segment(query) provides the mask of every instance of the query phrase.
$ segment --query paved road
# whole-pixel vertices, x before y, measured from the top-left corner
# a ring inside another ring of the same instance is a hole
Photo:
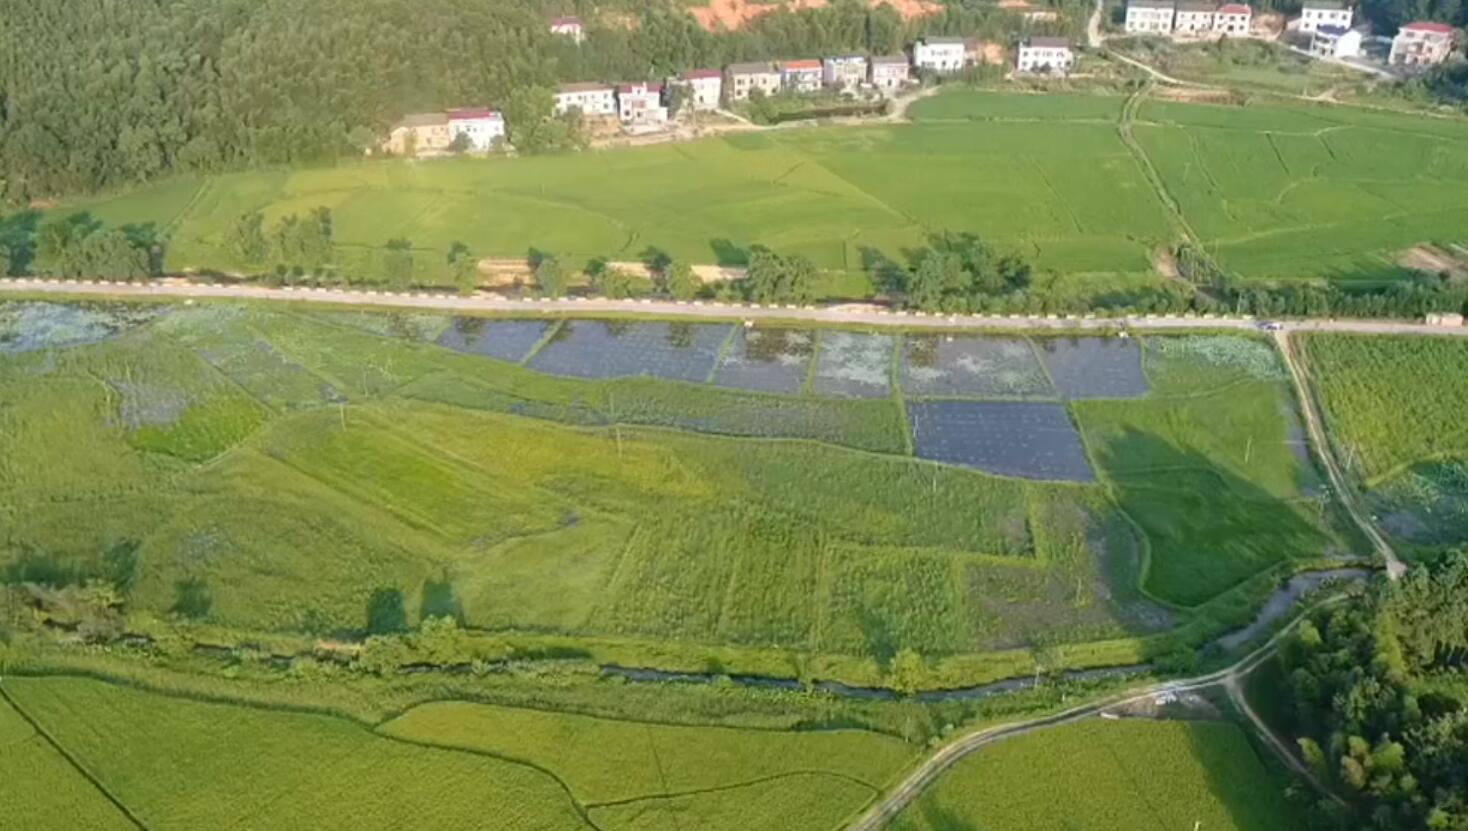
[[[846,831],[880,831],[945,772],[960,760],[983,747],[1034,731],[1094,717],[1105,711],[1152,698],[1162,693],[1179,693],[1220,686],[1242,698],[1240,680],[1274,654],[1281,642],[1297,625],[1298,618],[1254,652],[1227,668],[1197,677],[1160,683],[1122,693],[1113,697],[1040,718],[978,730],[962,737],[941,748],[851,825]],[[1299,764],[1284,744],[1244,701],[1241,710],[1262,733],[1270,747],[1282,755],[1293,769]],[[1319,788],[1321,784],[1312,774],[1307,779]]]
[[[1354,487],[1350,485],[1335,457],[1327,438],[1314,396],[1309,384],[1308,374],[1285,331],[1274,332],[1277,347],[1285,362],[1296,390],[1310,439],[1323,463],[1329,478],[1341,502],[1386,565],[1389,578],[1398,580],[1407,569],[1376,525],[1362,503]]]
[[[721,320],[788,321],[864,327],[999,329],[1115,331],[1119,329],[1150,330],[1188,329],[1245,331],[1259,329],[1259,322],[1247,317],[1142,315],[1118,317],[1063,315],[946,315],[896,311],[869,304],[826,306],[769,306],[701,301],[574,299],[513,299],[486,293],[470,297],[432,292],[393,293],[361,290],[289,288],[193,283],[174,279],[143,283],[17,279],[0,281],[0,294],[54,296],[61,298],[99,298],[169,300],[236,300],[296,302],[424,310],[449,313],[534,315],[605,314]],[[1282,332],[1334,332],[1452,336],[1468,336],[1468,327],[1446,327],[1398,321],[1315,319],[1279,322]]]
[[[1088,21],[1087,28],[1087,43],[1090,48],[1097,49],[1104,44],[1105,37],[1101,30],[1105,0],[1096,0],[1093,12]]]

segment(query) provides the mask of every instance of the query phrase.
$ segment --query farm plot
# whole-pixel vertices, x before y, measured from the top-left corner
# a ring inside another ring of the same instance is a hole
[[[744,328],[738,329],[730,346],[721,358],[713,380],[716,385],[766,392],[795,393],[801,390],[807,379],[816,336],[813,331],[765,327]]]
[[[44,302],[16,302],[0,301],[0,353],[15,353],[54,348],[72,347],[101,341],[125,330],[145,323],[162,313],[162,307],[94,303],[74,304],[59,304]]]
[[[920,458],[971,467],[993,473],[1024,478],[1090,482],[1095,478],[1077,430],[1063,406],[1051,403],[1029,402],[985,402],[935,400],[909,403],[908,409],[916,455]]]
[[[901,367],[900,385],[905,397],[1035,398],[1055,396],[1055,392],[1028,341],[1020,338],[1009,338],[923,334],[909,336],[905,342]]]
[[[988,831],[1033,831],[1037,829],[1085,829],[1089,831],[1164,831],[1198,828],[1220,831],[1289,831],[1306,825],[1285,798],[1286,779],[1264,765],[1239,727],[1225,722],[1092,721],[1044,730],[1003,742],[959,762],[920,798],[901,813],[891,827],[895,831],[950,831],[970,828]]]
[[[24,829],[97,829],[108,831],[136,828],[97,789],[39,734],[7,703],[0,701],[0,801],[7,826]]]
[[[456,319],[436,340],[436,345],[463,353],[483,356],[518,364],[561,322],[557,320],[490,320],[469,317]]]
[[[417,825],[446,828],[485,828],[485,817],[493,817],[492,827],[509,831],[561,831],[588,827],[553,777],[529,766],[451,750],[418,746],[379,737],[360,725],[335,717],[268,711],[168,697],[91,680],[6,678],[6,688],[34,718],[150,828],[163,831],[205,828],[343,829],[396,829]]]
[[[1061,396],[1067,399],[1107,398],[1114,399],[1139,398],[1147,394],[1149,387],[1142,369],[1140,348],[1134,340],[1117,338],[1076,337],[1040,339],[1036,342],[1047,370]]]
[[[730,326],[680,323],[628,323],[617,321],[593,321],[567,320],[529,362],[530,368],[546,373],[583,378],[612,378],[644,375],[657,378],[695,382],[705,382],[713,369],[720,350],[730,334]]]
[[[838,331],[823,331],[820,337],[812,390],[817,394],[853,398],[880,398],[889,395],[895,337],[889,335]]]

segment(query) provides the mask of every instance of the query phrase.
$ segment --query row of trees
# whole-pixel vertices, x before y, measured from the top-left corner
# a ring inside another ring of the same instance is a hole
[[[1305,760],[1328,782],[1352,798],[1346,811],[1324,800],[1316,813],[1321,828],[1393,831],[1460,831],[1468,826],[1468,702],[1449,691],[1462,688],[1468,668],[1468,556],[1459,552],[1434,567],[1417,567],[1398,583],[1382,582],[1355,603],[1314,612],[1283,651],[1285,713]]]

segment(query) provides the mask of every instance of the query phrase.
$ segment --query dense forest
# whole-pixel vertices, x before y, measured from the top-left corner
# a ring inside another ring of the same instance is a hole
[[[1317,816],[1321,828],[1396,831],[1462,831],[1468,828],[1468,649],[1468,555],[1456,554],[1434,567],[1417,567],[1398,583],[1381,582],[1356,601],[1315,612],[1284,650],[1286,715],[1305,760],[1348,801],[1349,809],[1322,800]]]
[[[846,51],[893,52],[922,32],[1009,36],[1020,28],[1019,19],[988,6],[968,9],[956,5],[927,20],[906,24],[888,7],[871,10],[859,0],[842,0],[824,9],[770,14],[739,33],[708,33],[671,0],[651,0],[604,13],[531,0],[0,0],[0,204],[16,205],[147,180],[171,172],[208,172],[249,166],[314,162],[360,153],[404,113],[475,104],[503,107],[507,114],[513,143],[524,153],[563,146],[564,132],[546,128],[554,85],[560,81],[658,78],[680,69],[721,66],[732,61]],[[547,31],[549,16],[579,10],[588,24],[587,40],[580,47]]]

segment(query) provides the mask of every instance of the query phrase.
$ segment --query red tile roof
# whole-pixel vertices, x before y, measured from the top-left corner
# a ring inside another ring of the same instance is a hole
[[[622,84],[618,86],[618,94],[627,94],[641,91],[641,88],[645,87],[646,92],[652,94],[657,94],[661,92],[662,86],[658,83],[637,83],[633,84]]]
[[[782,70],[817,70],[821,69],[821,61],[814,59],[800,59],[794,60],[780,61],[779,65]]]
[[[550,20],[550,25],[554,27],[567,26],[581,26],[583,22],[577,17],[557,17]]]
[[[1418,21],[1406,24],[1400,27],[1403,30],[1426,32],[1438,34],[1452,34],[1454,30],[1452,26],[1442,23]]]
[[[487,108],[461,108],[447,110],[448,119],[455,120],[494,119],[500,118],[500,114],[495,110]]]
[[[680,77],[685,80],[690,80],[716,78],[722,78],[722,71],[715,69],[704,69],[700,70],[687,70],[682,72]]]
[[[1251,15],[1251,9],[1249,6],[1241,4],[1227,4],[1218,8],[1217,13],[1228,15]]]

